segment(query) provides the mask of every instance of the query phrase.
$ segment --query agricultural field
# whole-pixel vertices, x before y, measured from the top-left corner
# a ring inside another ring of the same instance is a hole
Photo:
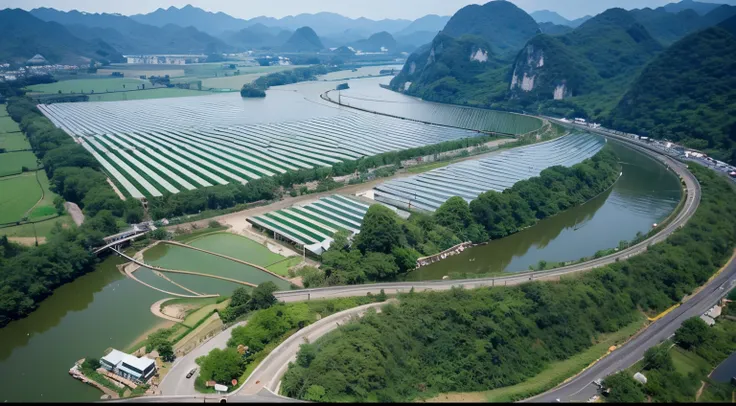
[[[30,221],[37,220],[47,217],[57,215],[53,202],[56,195],[49,190],[49,182],[45,171],[36,171],[28,172],[17,175],[0,178],[0,224],[18,221],[27,215]]]
[[[26,150],[32,149],[25,135],[20,132],[14,133],[0,133],[0,149],[8,152]]]
[[[364,217],[370,205],[339,195],[333,195],[309,204],[270,212],[260,216],[251,217],[246,220],[264,230],[283,236],[293,242],[306,246],[311,250],[320,250],[317,248],[312,249],[308,246],[320,243],[330,238],[338,231],[347,231],[356,235],[359,231]]]
[[[7,152],[0,154],[0,176],[4,176],[21,173],[23,166],[31,170],[36,169],[38,165],[36,157],[31,151],[24,151],[22,152]]]
[[[213,93],[202,91],[173,88],[158,88],[152,89],[111,93],[97,94],[93,94],[89,95],[89,102],[98,102],[120,101],[135,100],[158,99],[164,98],[185,97],[209,95]]]
[[[0,134],[19,132],[20,130],[16,122],[6,114],[5,116],[0,116]],[[3,109],[5,108],[3,105]]]
[[[202,89],[234,89],[239,91],[244,84],[250,83],[255,80],[264,75],[277,72],[294,69],[296,66],[272,66],[270,67],[243,67],[239,68],[240,74],[236,76],[222,76],[207,78],[202,81]]]
[[[329,166],[345,160],[476,136],[476,132],[429,125],[382,116],[336,109],[306,100],[302,95],[292,92],[274,92],[265,100],[245,100],[235,93],[204,97],[126,102],[84,103],[62,103],[38,106],[41,110],[56,125],[75,137],[81,138],[82,144],[133,198],[142,198],[232,182],[246,183],[251,180],[295,170]]]
[[[22,225],[0,228],[0,235],[6,235],[10,238],[31,238],[36,237],[41,240],[38,242],[43,242],[51,233],[56,224],[59,223],[64,227],[70,227],[74,224],[70,215],[66,214],[63,216],[41,221],[36,223],[27,223]]]
[[[42,197],[42,191],[39,185],[34,172],[29,172],[18,175],[0,178],[0,224],[20,221],[24,216]]]
[[[129,90],[138,88],[142,83],[147,86],[151,86],[150,81],[130,78],[102,78],[98,79],[90,79],[68,80],[60,81],[55,83],[41,84],[29,86],[28,90],[33,93],[44,93],[49,94],[60,93],[81,93],[88,94],[94,91],[94,93],[100,93]]]
[[[146,78],[153,76],[163,76],[168,75],[172,78],[185,76],[185,72],[183,68],[167,66],[158,67],[149,65],[122,65],[122,66],[110,68],[100,69],[97,70],[97,75],[103,77],[109,77],[114,72],[119,72],[123,74],[125,78],[137,79],[141,76],[146,76]]]
[[[491,190],[501,192],[522,180],[537,176],[545,169],[556,165],[571,166],[593,156],[606,144],[602,137],[587,133],[581,133],[558,138],[550,142],[506,150],[481,159],[460,162],[409,177],[390,180],[374,187],[375,200],[402,208],[410,208],[434,211],[452,196],[459,196],[470,202],[482,193]]]

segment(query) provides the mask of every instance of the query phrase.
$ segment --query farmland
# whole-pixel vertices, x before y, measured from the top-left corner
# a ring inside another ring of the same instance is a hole
[[[21,220],[24,215],[42,196],[42,192],[36,179],[35,174],[31,172],[19,175],[0,178],[0,218],[0,224],[13,222]]]
[[[12,151],[27,150],[31,148],[29,142],[23,134],[18,132],[19,133],[12,133],[0,134],[0,149],[7,151]]]
[[[137,100],[156,99],[165,98],[184,97],[210,95],[210,92],[173,88],[157,88],[153,89],[128,91],[120,91],[112,93],[93,94],[89,95],[89,102],[106,101],[116,101]]]
[[[49,189],[49,182],[45,172],[41,170],[42,171],[26,172],[19,175],[9,176],[0,178],[0,219],[0,224],[18,221],[32,208],[34,209],[28,213],[29,220],[38,220],[44,217],[52,216],[56,214],[53,202],[55,195]]]
[[[139,79],[127,78],[102,78],[98,79],[65,80],[53,83],[34,85],[28,88],[29,92],[50,94],[57,93],[82,93],[86,94],[93,93],[101,93],[128,90],[135,89],[143,83],[150,87],[150,82]]]
[[[24,151],[22,152],[7,152],[0,155],[0,176],[3,176],[20,173],[23,167],[30,169],[36,169],[37,165],[37,161],[35,155],[29,151]]]
[[[346,160],[475,136],[474,132],[428,125],[385,117],[334,109],[319,105],[291,92],[276,92],[266,100],[244,100],[237,95],[228,94],[204,97],[169,99],[165,103],[158,100],[145,100],[130,102],[52,104],[38,106],[55,124],[80,140],[111,176],[134,198],[142,198],[232,182],[244,183],[251,180],[295,170],[327,166]]]
[[[0,116],[0,134],[16,132],[21,131],[17,125],[10,117],[6,115],[7,116]],[[3,107],[4,110],[4,104]]]

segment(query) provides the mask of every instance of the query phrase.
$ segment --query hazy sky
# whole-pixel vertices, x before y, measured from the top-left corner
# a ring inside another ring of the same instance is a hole
[[[482,4],[486,1],[448,0],[129,0],[121,1],[99,0],[0,0],[0,9],[9,7],[29,10],[37,7],[49,7],[67,11],[73,9],[83,11],[117,13],[128,15],[153,11],[158,8],[179,7],[189,4],[211,11],[221,11],[239,18],[250,18],[263,15],[279,18],[288,15],[326,11],[338,13],[352,18],[365,17],[373,19],[392,18],[415,19],[427,14],[451,15],[460,8],[468,4]],[[544,9],[553,10],[568,18],[573,19],[589,14],[596,14],[612,7],[633,8],[656,7],[679,0],[510,0],[528,12]],[[701,1],[719,3],[733,3],[735,0],[698,0]]]

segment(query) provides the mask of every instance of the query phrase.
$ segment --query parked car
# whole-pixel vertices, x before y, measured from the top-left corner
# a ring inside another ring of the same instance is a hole
[[[186,375],[186,379],[187,377],[188,379],[192,377],[197,370],[197,368],[194,368],[189,371],[190,372]]]

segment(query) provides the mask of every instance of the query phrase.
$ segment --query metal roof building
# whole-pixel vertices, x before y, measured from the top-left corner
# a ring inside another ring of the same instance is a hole
[[[129,354],[113,349],[112,351],[100,359],[100,365],[105,369],[122,377],[139,382],[145,382],[156,372],[155,360],[143,357],[138,358]]]

